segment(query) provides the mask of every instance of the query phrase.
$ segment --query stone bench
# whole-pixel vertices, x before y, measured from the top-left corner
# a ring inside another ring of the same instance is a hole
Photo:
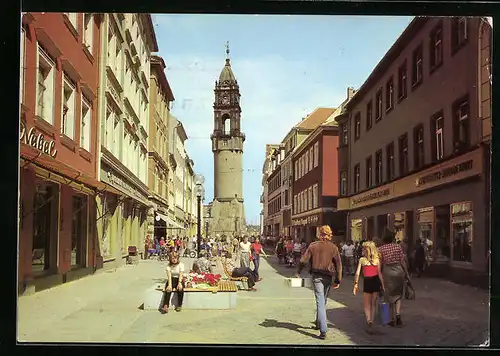
[[[218,287],[203,290],[190,288],[185,288],[184,291],[183,309],[203,310],[206,309],[232,309],[236,308],[237,300],[237,288],[236,284],[230,281],[221,281]],[[140,308],[144,310],[159,310],[163,297],[163,286],[155,284],[155,285],[145,291]],[[170,308],[174,308],[178,305],[176,293],[172,293],[169,305]]]

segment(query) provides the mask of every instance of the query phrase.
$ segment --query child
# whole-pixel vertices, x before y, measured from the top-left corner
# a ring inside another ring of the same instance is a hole
[[[183,274],[185,269],[184,264],[180,260],[179,255],[176,251],[170,253],[169,258],[169,262],[166,269],[167,275],[167,282],[165,286],[165,291],[161,309],[159,310],[163,314],[169,313],[168,312],[169,305],[171,294],[175,289],[177,295],[178,304],[174,311],[180,312],[182,309],[183,295],[184,297]]]
[[[384,283],[380,265],[379,254],[375,244],[373,241],[368,241],[362,244],[363,250],[363,257],[360,258],[355,275],[354,282],[353,294],[356,295],[358,288],[358,282],[361,270],[364,278],[363,286],[364,300],[364,309],[367,322],[368,330],[370,333],[374,318],[377,299],[381,290],[384,290]]]

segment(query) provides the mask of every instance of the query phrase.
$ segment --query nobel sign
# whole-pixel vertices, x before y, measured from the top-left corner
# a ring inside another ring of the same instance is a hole
[[[418,187],[430,183],[455,175],[461,172],[470,171],[473,167],[473,160],[471,159],[444,169],[427,175],[416,179],[415,184]]]
[[[55,148],[55,142],[52,140],[48,141],[44,139],[44,135],[41,133],[37,133],[33,126],[28,132],[27,130],[25,122],[21,122],[20,129],[20,141],[35,148],[52,157],[56,157],[57,151]]]

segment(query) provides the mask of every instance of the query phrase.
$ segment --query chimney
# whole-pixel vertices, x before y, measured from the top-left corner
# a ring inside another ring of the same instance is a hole
[[[347,90],[347,98],[348,100],[352,99],[352,98],[354,95],[356,91],[353,87],[348,87]]]

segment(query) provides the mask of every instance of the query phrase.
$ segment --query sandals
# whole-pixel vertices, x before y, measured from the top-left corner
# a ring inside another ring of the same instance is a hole
[[[163,314],[167,314],[168,312],[168,306],[164,306],[164,307],[159,309],[159,311]]]

